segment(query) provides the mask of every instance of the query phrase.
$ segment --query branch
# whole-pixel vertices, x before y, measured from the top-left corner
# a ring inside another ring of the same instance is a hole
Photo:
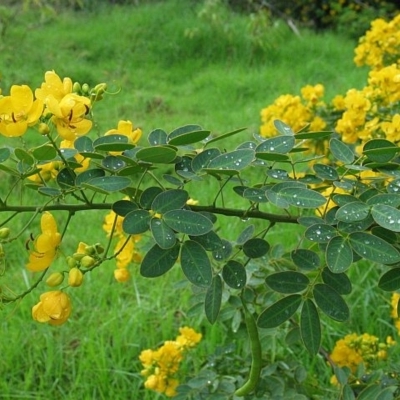
[[[257,210],[247,210],[226,208],[211,206],[191,206],[190,207],[193,211],[200,212],[206,212],[228,216],[235,216],[239,218],[250,218],[266,220],[277,223],[289,223],[298,224],[297,216],[293,216],[268,213]],[[36,206],[22,206],[0,205],[0,213],[5,212],[15,212],[19,213],[28,212],[35,212],[39,209],[42,211],[67,211],[72,213],[81,211],[98,210],[111,210],[114,203],[91,203],[89,204],[78,204],[74,205],[70,204],[59,204],[47,205],[42,207]]]

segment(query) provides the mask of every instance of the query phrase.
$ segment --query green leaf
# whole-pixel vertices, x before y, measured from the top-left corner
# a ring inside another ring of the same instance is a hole
[[[341,161],[346,164],[351,164],[354,160],[354,154],[350,147],[338,139],[332,138],[329,143],[329,147],[331,151],[333,156],[340,161]]]
[[[64,168],[58,172],[56,179],[59,186],[63,189],[70,189],[75,186],[75,182],[76,174],[68,168]]]
[[[258,153],[273,153],[286,154],[291,151],[295,144],[295,140],[294,136],[277,136],[272,138],[267,139],[257,146],[255,150]]]
[[[298,249],[291,252],[291,256],[292,260],[297,267],[304,270],[313,270],[319,267],[320,263],[320,259],[318,255],[318,254],[311,250],[305,249]]]
[[[355,201],[345,204],[344,206],[340,207],[338,211],[336,212],[335,217],[338,221],[348,222],[352,222],[361,221],[367,218],[369,214],[370,210],[370,206],[362,202]]]
[[[236,242],[238,245],[242,245],[247,241],[252,238],[253,235],[255,230],[255,226],[252,224],[248,226],[240,233],[240,234]]]
[[[321,343],[321,327],[319,315],[316,307],[314,303],[311,299],[306,299],[303,304],[300,316],[300,325],[301,337],[304,344],[306,348],[311,355],[315,355],[318,353]]]
[[[380,400],[382,399],[381,394],[383,390],[382,389],[380,384],[371,384],[361,391],[358,395],[357,400]]]
[[[383,204],[376,204],[372,206],[371,214],[376,223],[382,227],[394,232],[400,232],[400,210],[391,206]]]
[[[160,129],[154,129],[148,136],[148,140],[150,145],[154,146],[167,144],[167,134],[164,130]]]
[[[127,200],[120,200],[112,204],[112,210],[118,215],[124,217],[130,212],[138,209],[138,205],[135,203],[131,201]]]
[[[334,273],[341,273],[345,271],[350,267],[353,262],[353,253],[350,245],[346,239],[341,236],[334,236],[328,243],[325,254],[326,254],[326,263],[330,270]]]
[[[393,194],[400,194],[400,179],[395,179],[388,184],[386,188],[387,192]]]
[[[160,187],[156,186],[151,187],[147,188],[141,193],[140,200],[139,202],[142,208],[147,209],[151,209],[152,204],[154,200],[159,194],[163,193],[163,191]]]
[[[47,161],[55,159],[57,155],[57,151],[55,149],[52,145],[42,145],[42,146],[35,148],[32,150],[32,154],[36,160],[41,161]]]
[[[255,157],[258,159],[266,161],[279,162],[284,162],[289,160],[289,158],[287,155],[278,153],[264,152],[257,152],[256,154],[255,152]]]
[[[180,209],[184,207],[189,197],[187,192],[183,190],[177,189],[173,189],[164,191],[157,195],[154,199],[151,205],[151,209],[156,212],[162,214],[168,211],[176,209]]]
[[[351,222],[347,222],[339,221],[337,224],[337,229],[342,232],[346,233],[350,233],[358,231],[364,231],[371,226],[374,222],[374,221],[371,215],[367,215],[369,216],[365,219],[361,221]]]
[[[139,210],[134,210],[128,213],[123,220],[122,227],[125,233],[130,234],[138,234],[146,232],[149,228],[149,225],[151,216],[149,212],[145,210],[137,209]]]
[[[98,177],[94,178],[87,182],[83,183],[83,186],[91,189],[91,190],[106,194],[113,192],[121,191],[131,185],[131,181],[128,177],[114,176],[104,176],[102,177]]]
[[[391,206],[396,208],[400,206],[400,195],[392,194],[377,194],[367,199],[366,203],[369,205],[386,205]]]
[[[252,238],[245,242],[243,246],[243,251],[246,256],[250,258],[258,258],[262,257],[267,254],[270,248],[270,247],[269,243],[265,240],[260,238]]]
[[[167,146],[158,145],[160,146],[155,146],[147,148],[142,148],[136,152],[136,159],[142,161],[142,162],[167,164],[172,162],[176,158],[177,152],[174,148]]]
[[[280,169],[269,169],[267,172],[267,176],[268,176],[275,179],[285,181],[289,179],[288,173],[286,170]]]
[[[322,195],[314,190],[297,188],[288,188],[280,191],[279,193],[280,197],[287,201],[291,205],[301,208],[318,208],[326,203],[326,198]]]
[[[269,201],[267,197],[266,198],[266,193],[265,189],[257,188],[246,188],[243,193],[243,197],[250,201],[257,203],[264,203]]]
[[[204,248],[198,243],[191,240],[183,242],[180,259],[182,270],[189,281],[196,286],[205,287],[209,287],[212,280],[212,269],[210,261]]]
[[[277,119],[273,121],[273,123],[278,132],[282,135],[287,136],[293,136],[294,134],[294,133],[290,126],[283,122],[283,121]]]
[[[312,132],[296,133],[295,136],[297,140],[299,140],[310,139],[315,140],[327,137],[332,135],[332,132],[330,131],[315,131],[317,132]]]
[[[322,164],[314,164],[313,168],[315,172],[318,177],[324,180],[333,181],[338,180],[340,179],[336,169],[328,165]]]
[[[147,252],[144,258],[141,263],[140,272],[142,276],[151,278],[158,277],[164,274],[172,268],[176,262],[179,256],[179,252],[180,248],[179,243],[170,249],[162,249],[156,244]]]
[[[74,146],[76,150],[80,153],[84,153],[88,152],[90,153],[94,152],[93,142],[89,137],[85,136],[81,136],[74,141]]]
[[[204,150],[195,156],[192,161],[191,164],[192,169],[194,172],[198,172],[207,167],[211,160],[215,158],[221,154],[220,150],[216,148],[212,148],[210,149]]]
[[[199,142],[205,139],[210,135],[210,131],[204,130],[199,130],[197,131],[182,133],[173,137],[171,137],[172,133],[169,135],[168,140],[169,138],[168,143],[172,145],[181,146],[187,145]]]
[[[335,228],[330,225],[326,224],[319,223],[315,224],[314,224],[307,228],[305,232],[305,237],[309,240],[318,243],[326,243],[330,240],[335,236],[337,236],[337,232]]]
[[[211,229],[211,231],[205,234],[196,236],[189,236],[190,239],[195,241],[202,245],[206,251],[216,251],[221,249],[223,245],[223,243],[219,236],[213,231]]]
[[[227,138],[237,134],[247,129],[248,128],[239,128],[239,129],[229,132],[213,138],[207,141],[204,147],[206,147],[213,143],[214,143],[217,141],[224,140]]]
[[[230,257],[232,253],[233,249],[232,245],[228,240],[222,239],[221,240],[222,246],[212,252],[213,258],[218,261],[221,261],[226,259]]]
[[[10,157],[11,153],[10,149],[6,147],[2,147],[4,148],[0,148],[0,163],[2,163],[4,162]]]
[[[282,324],[293,316],[293,315],[297,310],[302,302],[302,296],[299,294],[294,294],[285,297],[281,299],[263,311],[260,315],[257,321],[257,325],[261,328],[274,328]]]
[[[367,156],[369,160],[379,163],[386,163],[393,159],[400,150],[395,144],[385,139],[373,139],[364,144],[363,150],[363,154]]]
[[[222,276],[227,285],[234,289],[239,289],[243,288],[246,284],[247,277],[245,268],[242,264],[234,260],[229,260],[224,266],[222,270]]]
[[[110,171],[115,172],[125,167],[126,163],[120,158],[115,156],[106,156],[106,157],[102,159],[101,165],[106,169]]]
[[[190,133],[200,131],[202,131],[202,127],[198,125],[194,124],[189,124],[177,128],[170,132],[170,134],[168,136],[168,140]]]
[[[345,273],[334,273],[328,268],[324,268],[322,271],[322,278],[323,282],[330,286],[335,290],[341,295],[346,295],[352,293],[352,285],[350,280]]]
[[[223,288],[222,281],[219,275],[213,277],[211,284],[207,290],[205,298],[205,313],[208,320],[211,324],[215,323],[218,317],[220,310],[222,299],[222,290]]]
[[[153,237],[155,241],[159,246],[159,247],[163,249],[167,249],[171,248],[175,245],[176,241],[176,237],[175,233],[172,229],[168,227],[164,221],[158,218],[152,218],[150,221],[150,229],[152,233]]]
[[[35,162],[34,158],[26,151],[24,149],[20,148],[15,148],[14,150],[14,154],[17,159],[30,166],[32,166]]]
[[[105,175],[105,171],[103,169],[97,168],[95,169],[89,169],[81,173],[76,176],[76,185],[79,186],[83,184],[85,182],[87,182],[94,178],[98,177],[102,177]]]
[[[347,194],[334,194],[332,197],[332,199],[337,205],[341,207],[345,205],[353,202],[357,202],[359,201],[357,198],[357,197]]]
[[[349,309],[346,303],[343,299],[340,294],[329,285],[319,283],[314,286],[313,293],[314,299],[319,308],[329,317],[337,321],[344,322],[349,318],[350,314]]]
[[[400,268],[394,268],[386,272],[381,276],[378,284],[379,288],[385,291],[392,292],[400,289]]]
[[[273,290],[281,293],[288,294],[297,293],[306,290],[310,282],[308,277],[302,273],[293,271],[285,271],[271,274],[266,278],[266,282],[269,287]]]
[[[201,214],[192,211],[186,210],[172,210],[167,212],[162,216],[167,225],[176,231],[179,232],[194,236],[203,235],[207,233],[212,230],[213,226],[212,222],[208,218]]]
[[[58,189],[49,187],[40,187],[37,189],[39,193],[52,197],[57,197],[61,195],[62,193],[63,192]]]
[[[97,139],[93,142],[93,146],[96,151],[122,151],[134,148],[135,146],[134,144],[128,143],[128,137],[124,135],[118,134],[112,134],[104,136]]]
[[[250,149],[242,149],[226,153],[224,153],[212,159],[209,163],[207,169],[214,169],[219,170],[224,169],[237,171],[242,169],[249,165],[253,161],[254,157],[254,150]]]
[[[349,235],[349,239],[351,247],[357,254],[366,259],[372,261],[383,264],[393,264],[400,261],[400,254],[398,250],[394,247],[382,239],[374,235],[362,232],[354,232]]]

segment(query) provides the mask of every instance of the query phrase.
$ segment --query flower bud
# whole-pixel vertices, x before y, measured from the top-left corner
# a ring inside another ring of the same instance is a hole
[[[81,285],[83,280],[83,276],[84,276],[81,270],[75,267],[70,270],[68,276],[68,282],[69,286],[73,287],[77,287]]]
[[[96,243],[94,246],[97,253],[98,254],[102,254],[104,252],[104,248],[100,243]]]
[[[80,261],[81,266],[84,268],[88,268],[92,267],[95,263],[95,259],[92,257],[88,255],[85,255]]]
[[[90,256],[95,255],[97,251],[96,252],[96,247],[94,246],[86,246],[84,252],[85,250],[85,254]]]
[[[53,287],[60,285],[63,281],[64,280],[64,276],[63,273],[59,272],[54,272],[47,278],[46,283],[48,286]]]
[[[42,123],[39,124],[38,129],[38,130],[41,135],[48,135],[50,133],[50,129],[48,125],[47,124],[42,122]]]
[[[0,239],[6,239],[8,238],[10,233],[10,229],[6,227],[2,227],[4,228],[0,228]]]
[[[89,85],[86,83],[83,84],[81,89],[83,94],[88,94],[90,89]]]
[[[82,89],[80,84],[79,82],[75,82],[73,85],[72,91],[75,93],[80,94]]]
[[[84,257],[85,257],[85,254],[81,253],[74,253],[72,257],[74,260],[79,261]]]
[[[78,265],[78,261],[74,258],[70,256],[68,256],[66,260],[67,260],[67,264],[70,269],[71,269],[77,266]]]
[[[6,256],[5,255],[5,254],[2,244],[0,244],[0,259]]]

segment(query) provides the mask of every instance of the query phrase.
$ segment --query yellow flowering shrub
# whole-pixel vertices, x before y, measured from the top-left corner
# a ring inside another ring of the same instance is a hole
[[[190,327],[183,327],[179,329],[180,335],[173,341],[165,341],[164,344],[155,350],[148,349],[141,352],[139,358],[144,368],[141,373],[146,378],[145,387],[159,393],[163,393],[168,397],[174,397],[176,394],[176,389],[179,384],[179,381],[176,376],[178,372],[181,363],[187,350],[196,346],[201,341],[202,335],[196,332]]]

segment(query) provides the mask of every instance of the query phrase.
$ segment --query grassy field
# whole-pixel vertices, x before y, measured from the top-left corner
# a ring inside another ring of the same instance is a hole
[[[220,12],[214,20],[206,12],[199,16],[200,8],[197,2],[170,0],[132,7],[109,6],[88,12],[65,12],[42,22],[35,13],[17,14],[0,43],[0,86],[6,94],[12,84],[28,84],[35,88],[42,82],[45,71],[54,69],[60,76],[69,76],[74,80],[92,85],[105,81],[113,95],[109,96],[94,109],[99,134],[115,127],[119,119],[129,119],[144,130],[144,138],[153,129],[160,127],[167,131],[188,123],[198,123],[217,135],[241,127],[248,127],[239,138],[243,141],[258,131],[260,123],[259,112],[279,95],[288,93],[297,94],[305,84],[325,84],[328,99],[353,87],[361,88],[366,80],[366,71],[355,67],[352,61],[355,41],[327,32],[318,35],[303,30],[298,37],[284,23],[275,23],[267,27],[262,37],[264,46],[257,45],[249,32],[249,19],[243,16]],[[211,327],[201,316],[188,312],[194,304],[190,286],[181,281],[181,272],[176,268],[155,282],[142,279],[136,271],[130,283],[117,285],[112,276],[113,266],[110,262],[89,275],[83,288],[73,293],[74,312],[70,321],[61,328],[54,329],[30,321],[30,307],[37,302],[38,293],[29,294],[21,303],[5,307],[0,318],[0,399],[107,399],[146,400],[163,398],[144,390],[137,356],[142,349],[158,346],[162,341],[175,338],[181,325],[190,325],[203,332],[205,339],[197,351],[192,367],[196,370],[218,346],[228,345],[244,335],[242,331],[236,332],[228,322]],[[354,328],[381,336],[390,332],[392,328],[374,321],[387,321],[386,299],[373,292],[363,299],[357,289],[353,295],[359,311],[350,323]],[[73,228],[74,236],[67,238],[65,252],[72,252],[80,240],[93,243],[106,241],[101,227],[104,213],[97,213],[84,231],[78,218]],[[8,259],[13,269],[13,281],[6,284],[23,288],[34,278],[25,272],[26,252],[22,243]],[[288,360],[300,356],[316,383],[325,366],[323,359],[311,360],[302,352],[286,356]],[[280,358],[283,339],[266,337],[272,361]],[[340,335],[348,333],[347,326],[328,327],[329,337],[324,338],[324,345],[331,346]],[[354,270],[354,277],[362,282],[363,290],[370,285],[366,272],[367,266]],[[238,221],[223,228],[237,235],[241,228]],[[366,311],[366,303],[377,303],[372,315]],[[281,237],[271,238],[273,244],[279,244]],[[227,142],[226,147],[232,147],[235,142]],[[246,354],[239,344],[237,351]],[[323,379],[330,379],[327,370]]]

